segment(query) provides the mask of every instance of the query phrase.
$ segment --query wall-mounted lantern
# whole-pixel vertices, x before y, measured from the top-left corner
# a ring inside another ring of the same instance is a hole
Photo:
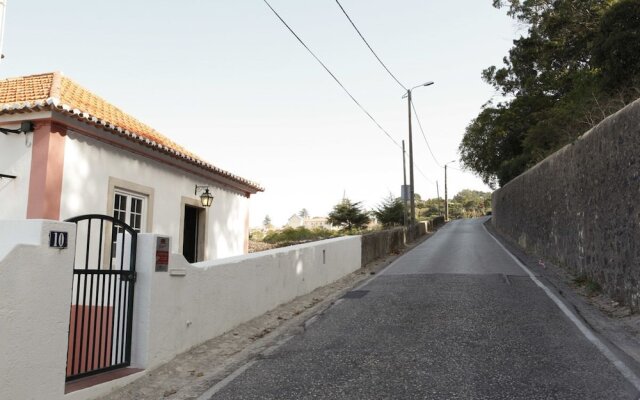
[[[207,185],[196,185],[195,188],[195,195],[198,195],[198,192],[203,192],[200,196],[201,203],[203,207],[210,207],[212,204],[214,197],[210,192],[209,190],[209,186]]]

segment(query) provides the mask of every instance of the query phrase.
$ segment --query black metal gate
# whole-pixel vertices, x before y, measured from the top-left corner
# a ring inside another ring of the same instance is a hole
[[[131,358],[132,319],[134,292],[137,238],[137,233],[131,226],[110,216],[91,214],[76,217],[66,220],[77,224],[76,249],[74,265],[66,376],[67,381],[118,368],[129,366]]]

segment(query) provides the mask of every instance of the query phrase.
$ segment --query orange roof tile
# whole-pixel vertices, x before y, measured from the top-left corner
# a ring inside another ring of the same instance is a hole
[[[242,184],[251,188],[253,193],[265,190],[257,184],[211,165],[147,125],[141,122],[58,72],[48,73],[0,80],[0,114],[10,112],[51,108],[73,115],[90,123],[100,125],[117,134],[122,134],[166,153],[174,155],[209,171]]]

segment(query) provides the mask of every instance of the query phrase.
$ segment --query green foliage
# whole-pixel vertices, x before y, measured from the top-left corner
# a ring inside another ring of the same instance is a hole
[[[491,66],[482,72],[483,79],[509,98],[498,104],[488,103],[468,127],[459,148],[462,161],[467,169],[473,171],[492,187],[503,185],[561,147],[571,142],[607,116],[640,96],[640,0],[494,0],[494,7],[507,7],[507,14],[528,26],[528,34],[516,40],[502,67]]]
[[[637,80],[640,75],[640,0],[624,0],[615,4],[603,17],[599,27],[599,31],[594,44],[593,59],[593,65],[601,70],[603,79],[607,87],[620,87],[634,80],[637,85]]]
[[[465,218],[482,216],[486,214],[487,211],[491,209],[491,193],[467,189],[464,189],[454,196],[450,205],[450,218],[456,218],[465,217]],[[456,204],[453,208],[453,215],[451,204]],[[456,215],[462,215],[459,217]]]
[[[309,213],[306,208],[304,208],[299,211],[298,216],[299,216],[304,219],[309,217]]]
[[[271,231],[266,235],[264,237],[262,241],[272,244],[277,244],[281,246],[286,246],[294,244],[325,239],[335,236],[335,232],[322,228],[320,228],[311,230],[304,227],[295,228],[287,227],[279,231]]]
[[[270,219],[269,215],[266,215],[263,221],[263,226],[267,229],[272,226],[271,221],[271,217]]]
[[[370,218],[367,213],[361,209],[360,202],[352,202],[348,199],[345,198],[338,204],[334,206],[333,210],[329,214],[327,222],[334,226],[338,226],[347,231],[351,231],[363,229],[370,222]]]
[[[463,189],[451,199],[449,201],[449,219],[469,218],[482,216],[491,210],[491,193],[467,189]],[[431,198],[421,202],[419,217],[422,220],[432,220],[440,216],[444,215],[444,199]]]
[[[385,227],[402,226],[404,222],[405,207],[402,200],[399,198],[394,198],[391,193],[387,198],[383,199],[382,203],[373,211],[373,213],[380,224],[381,224]]]
[[[422,201],[416,202],[416,204],[418,219],[423,220],[429,220],[433,218],[444,214],[444,199],[433,198]]]

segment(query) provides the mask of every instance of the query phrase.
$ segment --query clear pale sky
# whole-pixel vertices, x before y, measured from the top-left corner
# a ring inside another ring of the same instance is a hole
[[[268,213],[276,226],[283,225],[288,217],[305,207],[313,216],[326,215],[344,194],[371,209],[390,193],[399,197],[402,180],[402,151],[367,118],[276,18],[262,0],[205,0],[166,1],[8,0],[0,79],[57,70],[221,168],[262,184],[267,190],[251,197],[251,226],[259,226]],[[404,85],[412,87],[433,80],[435,85],[414,90],[413,98],[427,137],[440,164],[458,159],[457,149],[467,124],[496,93],[480,79],[481,70],[501,62],[519,31],[513,20],[491,6],[491,0],[433,1],[423,0],[340,0],[342,4],[377,53]],[[401,87],[384,71],[348,22],[334,0],[270,0],[275,9],[398,143],[407,139],[407,104]],[[444,171],[434,163],[414,118],[414,155],[416,192],[423,197],[436,197],[436,179],[443,197]],[[449,197],[465,188],[490,191],[474,174],[449,170]]]

